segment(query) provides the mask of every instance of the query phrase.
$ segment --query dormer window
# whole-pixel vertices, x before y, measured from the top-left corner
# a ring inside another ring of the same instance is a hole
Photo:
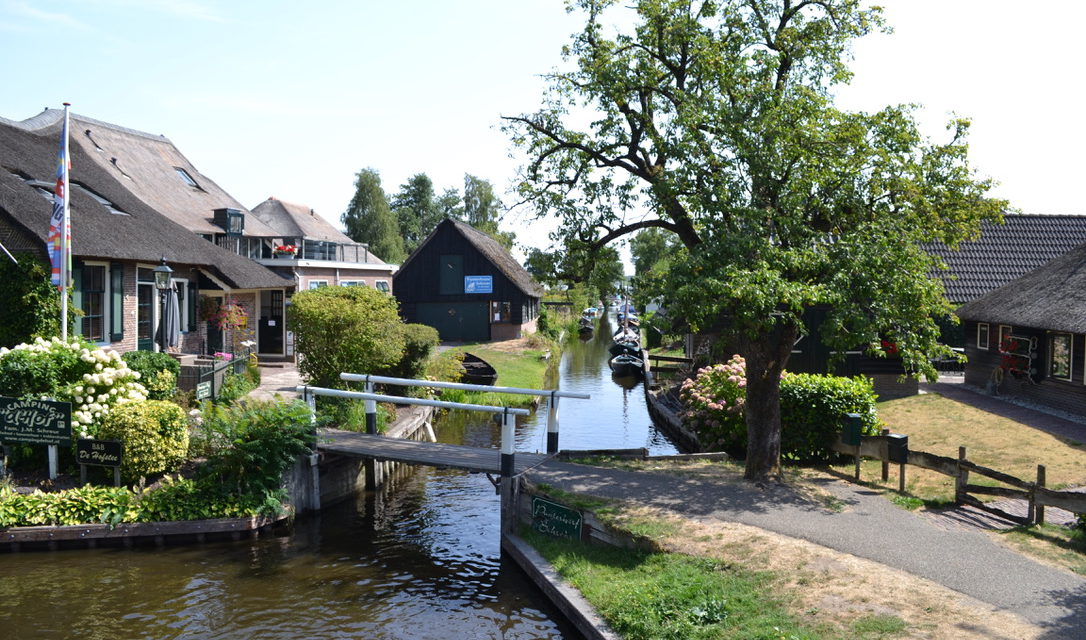
[[[184,168],[178,167],[173,167],[177,173],[186,184],[194,188],[200,189],[199,185],[194,179]]]
[[[213,222],[225,231],[227,236],[241,236],[244,231],[244,213],[236,209],[225,208],[214,210]]]

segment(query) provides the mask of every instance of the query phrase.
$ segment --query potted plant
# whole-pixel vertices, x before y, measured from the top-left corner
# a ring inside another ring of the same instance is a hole
[[[297,255],[298,251],[297,245],[292,244],[276,245],[273,250],[273,254],[276,256],[285,256],[293,258]]]

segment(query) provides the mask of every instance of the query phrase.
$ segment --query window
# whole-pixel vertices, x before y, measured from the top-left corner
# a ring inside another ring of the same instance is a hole
[[[339,283],[340,286],[367,286],[367,283],[363,280],[341,280]]]
[[[173,167],[182,180],[188,185],[195,188],[200,189],[199,185],[194,179],[184,168],[178,167]]]
[[[989,349],[989,323],[978,323],[977,328],[977,348],[986,350]]]
[[[390,293],[390,286],[387,280],[376,280],[374,284],[375,289],[384,293]]]
[[[189,309],[190,305],[188,300],[189,290],[187,279],[174,278],[173,281],[177,296],[180,322],[179,325],[181,332],[187,331],[190,325]]]
[[[492,322],[511,322],[511,303],[507,302],[503,302],[491,301],[491,318]]]
[[[1012,327],[1007,325],[999,325],[999,339],[998,346],[1001,351],[1006,351],[1005,345],[1008,345],[1012,338]]]
[[[310,290],[317,289],[323,287],[328,286],[328,280],[310,280],[308,283],[308,287]]]
[[[1072,349],[1073,339],[1071,334],[1061,333],[1050,334],[1049,343],[1049,373],[1051,377],[1066,380],[1071,380],[1072,362]]]
[[[106,342],[105,330],[106,298],[107,285],[106,274],[106,265],[84,265],[81,270],[81,302],[79,307],[83,312],[80,325],[81,335],[88,340],[94,342]]]
[[[439,275],[439,294],[444,295],[459,295],[464,293],[463,262],[463,255],[444,254],[440,256]]]

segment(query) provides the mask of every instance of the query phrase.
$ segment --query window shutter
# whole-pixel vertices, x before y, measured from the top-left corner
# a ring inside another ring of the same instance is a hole
[[[123,340],[124,333],[124,266],[120,263],[112,263],[110,267],[110,342],[117,342]]]
[[[83,287],[82,278],[82,261],[73,261],[72,268],[72,293],[71,304],[72,308],[79,311],[75,320],[71,323],[70,332],[71,335],[82,335],[82,318],[83,300],[82,291]]]
[[[197,307],[198,287],[196,283],[190,282],[188,286],[187,306],[188,308],[188,330],[193,331],[197,330]]]

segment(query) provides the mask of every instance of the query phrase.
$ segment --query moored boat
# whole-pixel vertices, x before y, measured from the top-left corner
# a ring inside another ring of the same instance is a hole
[[[461,366],[463,371],[460,381],[467,384],[494,385],[497,379],[497,372],[491,365],[484,360],[473,354],[465,353]]]
[[[614,357],[608,362],[615,377],[622,377],[641,376],[643,373],[643,360],[639,357],[629,354],[624,353]]]

